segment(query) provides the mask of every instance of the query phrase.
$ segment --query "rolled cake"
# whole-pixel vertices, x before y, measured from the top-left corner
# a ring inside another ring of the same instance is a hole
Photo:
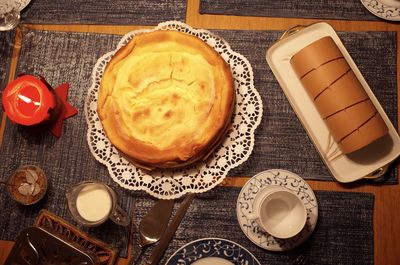
[[[230,123],[235,99],[235,92],[232,74],[229,66],[215,50],[197,37],[181,32],[170,30],[159,30],[137,35],[116,53],[107,65],[102,78],[99,90],[97,111],[105,132],[113,145],[126,157],[135,164],[147,169],[158,168],[172,168],[187,165],[204,158],[220,143]]]
[[[331,37],[327,36],[320,39],[310,44],[294,54],[290,61],[294,71],[313,102],[339,147],[344,154],[351,153],[364,147],[387,134],[388,129],[384,121],[346,60],[340,50]]]

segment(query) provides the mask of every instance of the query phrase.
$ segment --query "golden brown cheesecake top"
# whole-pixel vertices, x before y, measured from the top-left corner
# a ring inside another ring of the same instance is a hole
[[[195,160],[205,155],[218,141],[225,131],[231,115],[234,102],[234,88],[232,75],[229,66],[217,52],[197,37],[176,31],[160,30],[139,35],[135,37],[115,54],[107,65],[100,85],[98,103],[98,113],[104,129],[109,139],[120,151],[140,164],[152,167],[172,167]]]

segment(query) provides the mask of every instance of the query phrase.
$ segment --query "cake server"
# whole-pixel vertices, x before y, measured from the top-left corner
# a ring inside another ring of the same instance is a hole
[[[145,247],[155,243],[159,240],[164,233],[169,221],[173,208],[174,204],[174,200],[159,200],[149,211],[143,218],[139,226],[139,240],[138,245],[134,246],[134,251],[128,263],[130,265],[136,264],[139,259],[143,253]]]
[[[170,242],[176,230],[181,222],[187,211],[194,197],[194,193],[187,195],[179,207],[169,226],[167,228],[158,245],[154,247],[150,256],[147,262],[148,265],[154,265],[158,264]]]

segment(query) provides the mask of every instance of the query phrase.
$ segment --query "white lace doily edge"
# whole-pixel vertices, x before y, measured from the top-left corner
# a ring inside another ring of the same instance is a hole
[[[90,143],[90,133],[94,127],[89,116],[88,109],[89,111],[89,101],[90,93],[87,94],[87,97],[84,104],[84,112],[86,121],[88,125],[87,138],[90,151],[96,160],[107,167],[110,176],[117,184],[126,189],[134,191],[144,191],[150,195],[159,199],[177,199],[189,193],[196,193],[198,194],[206,192],[218,186],[227,176],[230,170],[246,162],[250,156],[253,150],[255,142],[255,130],[257,129],[261,122],[263,114],[263,107],[262,100],[260,95],[254,86],[254,78],[252,66],[246,57],[239,53],[233,51],[228,43],[221,37],[216,35],[205,29],[195,29],[184,23],[177,21],[168,21],[160,23],[157,27],[150,29],[141,29],[132,31],[122,36],[115,50],[109,52],[100,57],[97,61],[92,71],[92,84],[88,91],[89,92],[93,91],[95,89],[96,81],[96,70],[100,69],[100,65],[105,61],[107,57],[113,56],[132,36],[143,33],[157,30],[172,24],[179,24],[190,29],[191,30],[197,32],[202,32],[214,36],[215,38],[223,40],[230,54],[235,55],[243,61],[249,69],[250,75],[250,83],[251,89],[257,99],[259,106],[259,113],[256,117],[254,124],[250,129],[251,134],[250,139],[249,150],[240,161],[236,161],[227,167],[227,169],[210,185],[202,189],[197,189],[185,188],[184,191],[174,194],[162,194],[153,191],[147,187],[139,186],[133,186],[122,183],[119,180],[113,173],[112,166],[102,159],[98,157],[93,147]]]

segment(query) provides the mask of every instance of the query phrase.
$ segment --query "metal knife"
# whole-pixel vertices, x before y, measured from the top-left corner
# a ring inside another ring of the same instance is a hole
[[[139,238],[138,243],[133,246],[132,255],[127,264],[132,265],[137,264],[137,262],[141,257],[146,247],[151,245],[155,243],[160,240],[166,229],[171,215],[174,207],[174,200],[159,200],[146,214],[141,221],[139,225]]]
[[[148,265],[154,265],[158,264],[170,242],[178,227],[186,213],[186,212],[190,205],[195,195],[193,193],[187,195],[178,209],[176,213],[159,242],[154,248],[147,262]]]

